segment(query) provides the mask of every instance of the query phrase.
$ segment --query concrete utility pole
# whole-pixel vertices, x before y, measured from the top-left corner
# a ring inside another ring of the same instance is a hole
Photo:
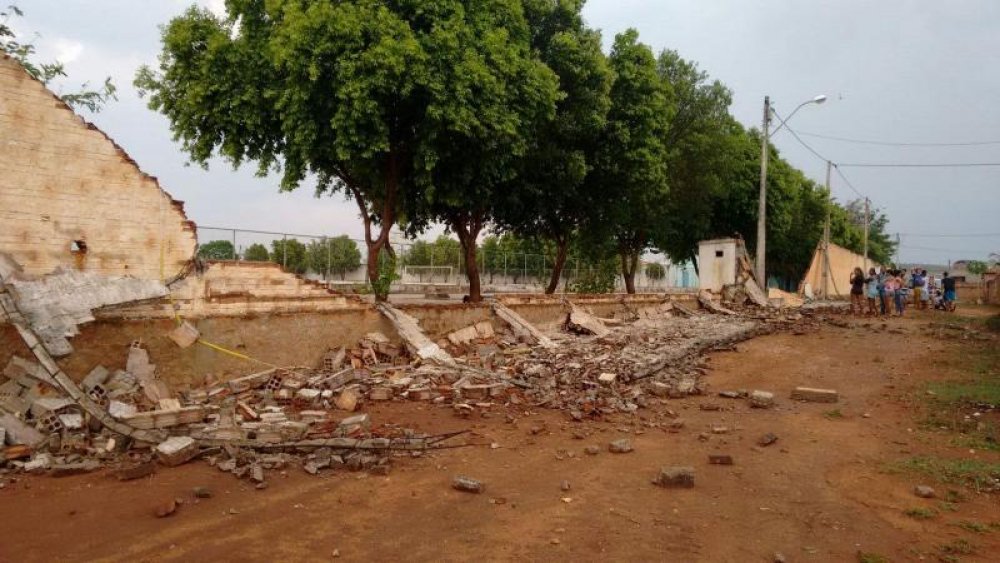
[[[824,228],[823,243],[823,298],[828,300],[829,294],[829,287],[830,269],[829,252],[831,229],[831,202],[830,184],[832,163],[827,160],[826,179],[825,183],[827,194],[826,208],[827,214]]]
[[[755,262],[755,275],[763,290],[767,292],[766,263],[766,193],[769,140],[770,136],[769,129],[771,105],[769,96],[765,96],[762,127],[760,185],[757,233],[756,257]],[[810,104],[822,104],[827,99],[825,95],[819,95],[798,105],[774,132],[779,130],[803,107]]]
[[[767,286],[765,260],[766,252],[766,191],[769,135],[770,107],[770,101],[769,96],[765,96],[763,113],[761,147],[761,164],[759,190],[759,200],[757,234],[756,246],[755,273],[758,282],[766,293]]]
[[[865,201],[864,233],[864,240],[863,244],[864,252],[863,272],[866,276],[869,268],[868,263],[868,246],[870,218],[870,203],[868,198],[866,196]]]
[[[761,132],[760,141],[760,200],[757,206],[757,257],[755,261],[757,281],[763,289],[767,292],[767,278],[765,277],[767,270],[764,263],[767,250],[767,144],[770,137],[767,132],[768,126],[771,121],[771,96],[764,96],[764,120],[760,128]]]

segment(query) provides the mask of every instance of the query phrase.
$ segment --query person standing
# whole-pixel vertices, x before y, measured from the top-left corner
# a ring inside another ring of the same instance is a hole
[[[883,316],[892,316],[893,307],[896,290],[896,280],[892,269],[884,273],[883,289],[884,288],[882,296],[883,306]]]
[[[861,267],[855,267],[850,277],[850,282],[851,288],[850,292],[851,302],[851,313],[861,317],[864,313],[863,299],[865,278]]]
[[[950,277],[948,272],[944,272],[944,275],[941,281],[943,292],[943,297],[945,305],[945,309],[950,312],[954,312],[956,299],[956,280],[952,277]]]
[[[924,287],[925,281],[920,270],[915,268],[912,273],[911,280],[913,292],[914,305],[918,310],[922,308]]]
[[[876,300],[879,296],[878,283],[878,278],[874,268],[870,268],[866,282],[866,293],[868,309],[868,314],[872,316],[878,316],[878,310],[876,307]]]
[[[903,317],[905,312],[908,290],[905,280],[905,270],[895,270],[895,290],[894,299],[896,311],[899,317]]]
[[[876,281],[878,295],[880,315],[884,317],[887,313],[886,298],[886,289],[885,285],[888,280],[888,276],[884,266],[880,266]]]
[[[923,300],[921,304],[922,309],[926,310],[930,301],[931,284],[931,280],[926,269],[921,271],[923,282],[923,289],[922,294]]]

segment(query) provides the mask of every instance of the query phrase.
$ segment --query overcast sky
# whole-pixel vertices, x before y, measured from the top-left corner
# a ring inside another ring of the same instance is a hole
[[[601,29],[607,46],[616,33],[633,26],[654,50],[675,49],[734,90],[733,115],[747,126],[760,126],[763,96],[770,95],[777,111],[785,117],[801,102],[823,93],[830,97],[825,105],[804,107],[790,124],[820,155],[837,163],[1000,163],[1000,73],[996,62],[1000,47],[1000,3],[996,0],[898,0],[878,2],[870,0],[589,0],[585,14],[591,26]],[[201,225],[315,234],[362,234],[355,207],[337,197],[316,200],[307,186],[294,193],[278,193],[276,180],[255,178],[251,167],[235,171],[222,161],[206,170],[189,165],[171,136],[166,119],[147,109],[131,84],[139,65],[156,63],[161,25],[184,10],[192,0],[19,0],[26,17],[12,23],[21,34],[35,34],[41,57],[64,60],[73,84],[88,80],[97,85],[109,74],[119,89],[119,99],[97,115],[85,115],[120,143],[147,173],[154,174],[175,198],[185,201],[189,217]],[[852,168],[840,168],[859,191],[890,215],[890,232],[902,234],[901,260],[945,263],[960,258],[983,258],[1000,249],[1000,167],[934,168]],[[790,162],[819,182],[825,178],[825,164],[783,130],[772,139]],[[901,147],[849,143],[808,136],[803,133],[885,142],[918,143],[998,142],[990,145],[943,147]],[[834,197],[843,201],[857,196],[835,173],[832,186]],[[202,4],[221,11],[222,0],[201,0]],[[201,232],[202,241],[212,240],[217,233]]]

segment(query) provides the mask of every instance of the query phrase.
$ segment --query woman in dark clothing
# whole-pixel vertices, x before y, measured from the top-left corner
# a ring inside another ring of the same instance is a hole
[[[864,315],[863,301],[865,277],[861,268],[855,267],[850,277],[851,291],[851,313],[860,316]]]

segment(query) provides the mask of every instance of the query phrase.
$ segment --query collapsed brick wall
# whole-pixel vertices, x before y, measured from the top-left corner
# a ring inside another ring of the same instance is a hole
[[[285,271],[277,264],[269,262],[249,262],[220,261],[208,263],[204,271],[190,273],[184,278],[170,285],[171,297],[155,303],[107,308],[97,313],[97,318],[154,319],[173,318],[175,313],[185,318],[199,318],[275,314],[287,314],[349,310],[368,307],[359,298],[331,291],[319,283]]]
[[[142,279],[169,280],[180,275],[194,254],[196,243],[195,227],[185,216],[182,204],[161,189],[156,179],[142,172],[125,151],[94,126],[81,118],[9,56],[0,53],[0,230],[0,250],[11,254],[27,274],[44,275],[61,266],[107,275],[127,275]]]

